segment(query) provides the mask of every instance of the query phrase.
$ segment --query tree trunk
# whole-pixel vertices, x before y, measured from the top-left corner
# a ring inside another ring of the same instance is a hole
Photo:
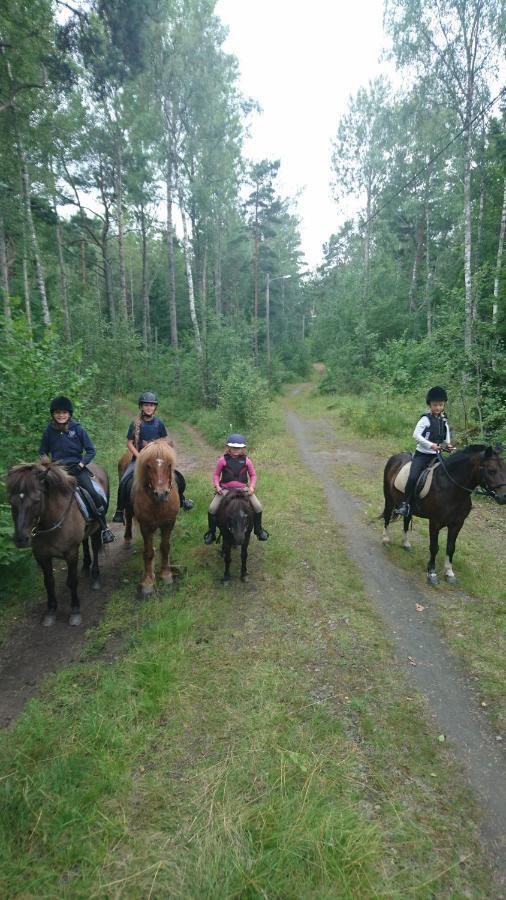
[[[86,250],[84,238],[80,240],[80,251],[81,273],[81,286],[84,295],[87,287],[87,279],[86,256]]]
[[[25,219],[32,246],[34,261],[35,263],[37,287],[41,304],[43,322],[46,327],[51,327],[51,319],[47,299],[45,284],[45,278],[31,209],[30,198],[31,194],[25,154],[23,147],[18,137],[18,145],[20,161],[22,187],[24,206]]]
[[[53,210],[55,215],[56,223],[55,229],[58,259],[60,274],[60,279],[64,320],[64,332],[66,340],[71,341],[71,331],[70,316],[68,302],[68,291],[61,235],[61,231],[57,209],[56,198],[53,194]]]
[[[222,279],[221,256],[221,232],[218,237],[214,270],[215,303],[216,316],[221,317],[222,313]]]
[[[169,293],[169,303],[171,346],[177,351],[178,349],[178,334],[177,317],[176,294],[176,285],[174,255],[174,231],[172,211],[173,200],[172,193],[172,151],[169,145],[167,156],[166,187],[166,214],[167,270]]]
[[[32,321],[29,284],[28,275],[28,265],[26,255],[26,251],[24,248],[23,253],[22,265],[23,279],[23,287],[25,310],[30,337],[30,344],[33,344],[33,336]]]
[[[472,348],[473,340],[473,302],[472,279],[472,230],[471,207],[471,171],[472,149],[472,139],[471,118],[472,100],[469,96],[465,123],[464,158],[464,269],[465,291],[465,315],[464,338],[464,350],[469,354]]]
[[[140,212],[141,236],[142,260],[142,293],[143,315],[143,334],[144,348],[147,352],[150,341],[151,331],[149,297],[149,290],[147,274],[147,242],[145,212],[144,207],[141,203]]]
[[[123,206],[122,177],[122,154],[121,145],[118,140],[116,144],[116,173],[115,181],[116,203],[116,216],[118,232],[118,245],[120,288],[120,309],[122,317],[126,320],[128,316],[126,276],[124,241]]]
[[[493,296],[492,315],[492,323],[497,326],[498,314],[499,291],[502,263],[502,259],[504,243],[504,239],[506,230],[506,177],[504,183],[502,211],[498,247],[496,263],[496,270],[494,280]]]
[[[9,285],[9,275],[7,261],[6,241],[4,223],[0,216],[0,288],[2,295],[4,317],[9,324],[12,320],[12,313],[10,304]]]
[[[482,164],[481,169],[479,203],[476,238],[475,253],[475,260],[474,271],[475,281],[473,293],[472,314],[472,322],[476,323],[478,312],[478,308],[480,297],[480,279],[479,279],[481,260],[481,250],[485,196],[485,181]]]
[[[421,216],[416,230],[415,253],[412,270],[412,274],[409,295],[409,308],[410,312],[415,313],[417,309],[416,296],[417,298],[417,288],[419,272],[423,253],[424,225],[423,216]]]
[[[195,303],[195,298],[193,277],[191,263],[191,255],[186,213],[184,203],[183,188],[176,169],[175,173],[178,193],[180,213],[182,222],[183,232],[183,247],[187,280],[190,314],[194,332],[196,349],[199,357],[202,361],[203,355],[203,351],[198,320]]]
[[[429,208],[427,204],[425,212],[426,253],[426,273],[425,296],[426,317],[427,329],[427,337],[432,335],[433,318],[432,301],[432,273],[430,255],[429,224]]]

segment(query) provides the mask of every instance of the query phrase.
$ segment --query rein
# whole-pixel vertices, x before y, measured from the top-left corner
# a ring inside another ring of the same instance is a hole
[[[50,527],[45,529],[41,529],[37,526],[40,520],[40,516],[37,520],[31,531],[31,536],[35,537],[41,534],[47,534],[61,528],[68,513],[71,505],[75,495],[71,493],[69,501],[60,519],[54,524]]]
[[[495,498],[496,494],[495,490],[489,487],[486,480],[486,470],[484,466],[480,465],[480,483],[474,488],[469,488],[458,483],[450,474],[445,463],[442,453],[439,453],[439,460],[448,479],[457,487],[471,494],[480,487],[484,495]],[[495,485],[495,488],[502,487],[506,485],[504,482]]]

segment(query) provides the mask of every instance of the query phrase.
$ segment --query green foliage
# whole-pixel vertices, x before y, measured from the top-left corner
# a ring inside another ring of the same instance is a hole
[[[248,430],[260,427],[266,420],[268,413],[269,389],[266,381],[251,364],[246,362],[239,365],[227,374],[221,387],[218,409],[221,418],[229,424],[230,430],[241,429]]]

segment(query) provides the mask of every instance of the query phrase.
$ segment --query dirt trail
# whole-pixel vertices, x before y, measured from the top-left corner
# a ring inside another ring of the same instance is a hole
[[[302,458],[322,484],[332,515],[343,528],[343,537],[348,551],[359,567],[366,589],[382,615],[395,646],[399,664],[425,696],[440,732],[445,734],[456,757],[463,762],[469,783],[478,796],[482,812],[482,833],[486,844],[493,856],[502,885],[506,886],[506,758],[480,707],[474,684],[450,652],[429,617],[421,616],[416,612],[416,604],[427,605],[427,593],[395,567],[386,557],[381,543],[379,530],[372,533],[365,521],[361,505],[327,475],[322,476],[321,454],[314,446],[315,427],[325,423],[305,422],[292,412],[287,412],[288,425],[296,440]]]
[[[102,587],[100,591],[92,591],[87,574],[80,573],[79,591],[83,621],[81,627],[69,627],[68,622],[70,594],[65,584],[66,568],[63,561],[55,560],[54,565],[58,608],[56,624],[50,628],[41,627],[41,622],[46,610],[46,597],[41,574],[40,579],[40,601],[18,620],[0,648],[0,728],[8,726],[22,710],[27,701],[36,694],[44,677],[79,659],[87,637],[87,630],[94,627],[100,622],[108,597],[122,585],[122,574],[126,560],[133,548],[122,541],[123,525],[111,525],[115,535],[115,542],[103,548],[99,561]],[[186,474],[199,466],[194,453],[189,453],[186,448],[189,439],[184,435],[179,435],[171,432],[177,448],[178,467]],[[115,488],[114,481],[109,513],[114,510]],[[136,590],[133,585],[132,598]]]

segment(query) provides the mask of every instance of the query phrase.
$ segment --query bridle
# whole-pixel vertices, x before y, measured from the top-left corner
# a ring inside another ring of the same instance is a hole
[[[40,515],[38,516],[36,521],[31,530],[31,534],[32,538],[42,534],[47,534],[61,528],[70,509],[75,494],[71,493],[68,504],[59,520],[50,527],[43,529],[38,527],[40,520]]]
[[[480,479],[479,483],[476,487],[472,488],[459,484],[452,476],[449,472],[441,452],[438,453],[440,463],[445,473],[448,478],[454,485],[462,490],[471,494],[479,488],[481,488],[481,493],[494,499],[496,499],[496,491],[495,489],[506,486],[506,482],[501,482],[494,485],[494,490],[490,487],[487,481],[487,469],[484,465],[480,465]]]

